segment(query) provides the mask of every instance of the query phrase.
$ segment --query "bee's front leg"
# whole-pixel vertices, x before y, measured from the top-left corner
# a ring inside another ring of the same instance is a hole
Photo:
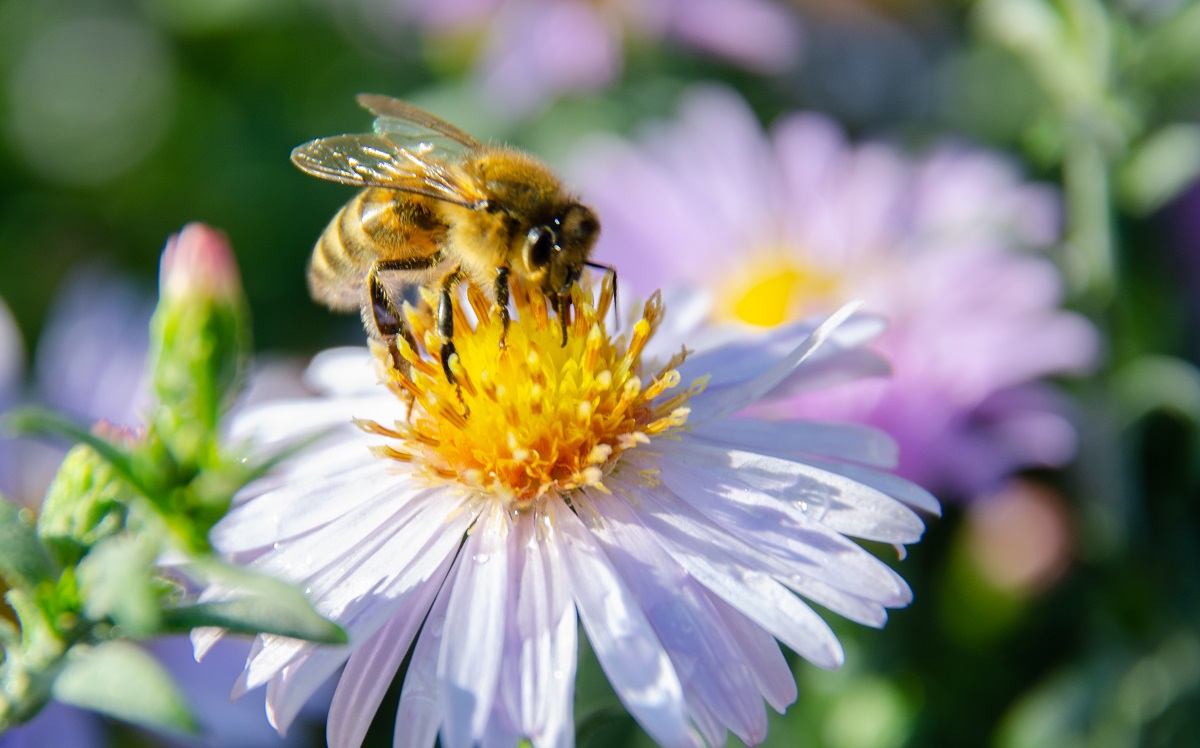
[[[464,276],[461,270],[461,266],[457,266],[443,278],[440,285],[440,294],[438,312],[438,329],[441,340],[441,360],[443,371],[448,382],[457,385],[457,381],[450,367],[451,358],[457,353],[453,341],[454,315],[452,294],[458,283],[462,281]]]
[[[508,307],[510,290],[509,285],[510,268],[503,266],[497,268],[494,287],[495,311],[499,313],[502,326],[500,338],[500,348],[504,349],[506,345],[506,337],[510,322],[510,316]]]

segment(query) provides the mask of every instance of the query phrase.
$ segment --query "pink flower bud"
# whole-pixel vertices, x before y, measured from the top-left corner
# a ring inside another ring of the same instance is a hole
[[[194,294],[210,298],[229,298],[240,294],[240,278],[236,262],[225,234],[201,223],[189,223],[179,233],[170,237],[162,255],[160,270],[160,292],[163,296],[177,298]]]

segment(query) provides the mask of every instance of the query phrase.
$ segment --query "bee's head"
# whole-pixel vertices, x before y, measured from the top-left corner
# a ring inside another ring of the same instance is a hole
[[[535,225],[529,229],[525,236],[520,260],[524,264],[526,277],[540,284],[542,291],[549,296],[558,296],[568,293],[571,285],[577,281],[599,235],[599,222],[591,209],[573,201],[548,221]]]

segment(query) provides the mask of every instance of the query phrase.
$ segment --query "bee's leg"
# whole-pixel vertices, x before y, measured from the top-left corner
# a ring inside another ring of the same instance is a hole
[[[442,279],[440,286],[440,294],[438,312],[438,329],[441,340],[441,360],[443,371],[448,382],[452,384],[458,384],[450,368],[450,359],[456,352],[453,340],[453,330],[454,320],[452,294],[453,290],[464,277],[460,265],[456,267]]]
[[[505,348],[505,343],[510,321],[510,316],[508,307],[509,299],[509,282],[510,268],[503,266],[497,268],[495,277],[494,294],[496,308],[500,316],[502,327],[500,339],[500,349]]]
[[[560,293],[553,296],[555,311],[560,321],[561,333],[561,340],[560,347],[565,347],[568,339],[568,317],[570,306],[570,301],[569,296]]]
[[[434,267],[444,259],[444,253],[440,251],[428,256],[403,258],[398,260],[377,260],[372,266],[368,279],[372,319],[374,326],[380,337],[388,346],[394,364],[399,371],[408,372],[409,366],[402,356],[396,344],[396,336],[401,334],[415,351],[417,344],[411,333],[379,277],[381,272],[426,270]]]
[[[402,335],[411,342],[411,334],[393,303],[384,285],[379,279],[374,269],[369,275],[368,281],[371,306],[371,319],[368,325],[373,324],[374,330],[368,330],[377,335],[387,345],[393,364],[397,370],[406,374],[409,370],[409,364],[402,356],[396,344],[396,335]]]

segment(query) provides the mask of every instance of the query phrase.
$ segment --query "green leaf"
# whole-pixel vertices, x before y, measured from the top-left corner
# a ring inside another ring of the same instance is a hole
[[[1147,214],[1161,207],[1194,181],[1200,173],[1200,124],[1176,124],[1164,127],[1153,134],[1134,151],[1119,175],[1123,198],[1128,206],[1138,214]]]
[[[54,698],[65,703],[91,710],[125,721],[152,728],[195,734],[198,730],[198,724],[184,698],[166,671],[156,659],[135,645],[114,641],[91,647],[77,646],[68,656],[68,664],[55,681],[52,690]]]
[[[28,589],[52,578],[53,572],[52,561],[46,549],[39,541],[34,530],[32,512],[0,495],[0,575],[9,587]]]
[[[346,644],[349,638],[341,627],[319,615],[301,591],[288,583],[228,565],[213,557],[197,560],[188,571],[203,583],[229,591],[234,599],[217,603],[201,603],[165,612],[165,620],[182,630],[189,619],[196,621],[185,628],[213,625],[238,631],[275,633],[330,644]]]
[[[198,627],[220,627],[232,633],[251,635],[264,633],[328,644],[347,644],[347,635],[341,627],[317,615],[310,607],[306,612],[290,604],[280,606],[276,600],[260,595],[256,595],[229,601],[201,603],[165,610],[163,614],[163,628],[167,631],[185,632]]]
[[[154,581],[151,571],[159,551],[157,542],[145,536],[136,537],[124,535],[112,537],[99,542],[78,566],[79,589],[85,615],[92,620],[99,621],[107,619],[123,629],[125,635],[136,637],[152,635],[158,631],[160,620],[158,585]]]

